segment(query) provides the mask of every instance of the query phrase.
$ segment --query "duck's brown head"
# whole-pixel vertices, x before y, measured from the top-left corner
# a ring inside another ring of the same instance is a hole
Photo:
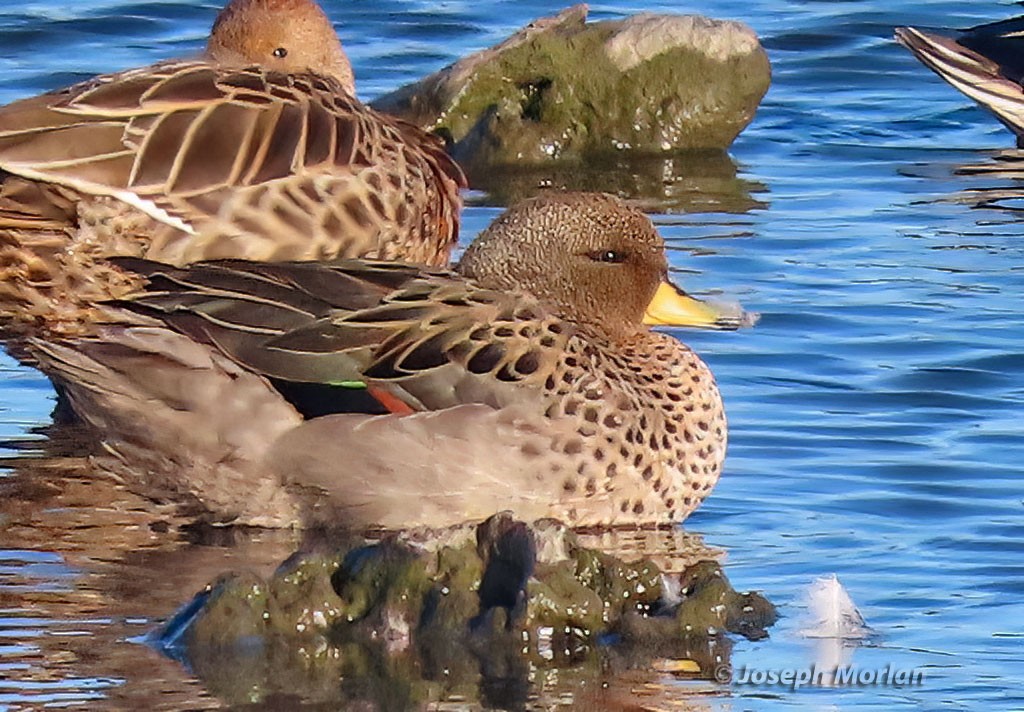
[[[231,0],[218,16],[213,26],[207,48],[207,55],[215,61],[229,65],[257,65],[287,73],[300,73],[309,72],[334,78],[350,93],[354,94],[354,79],[351,66],[331,22],[315,0]]]
[[[719,312],[683,293],[669,281],[663,240],[645,215],[612,195],[592,193],[550,193],[516,204],[493,222],[466,251],[457,268],[459,272],[486,287],[507,290],[524,290],[556,304],[564,318],[598,328],[614,339],[627,339],[650,324],[734,328]]]

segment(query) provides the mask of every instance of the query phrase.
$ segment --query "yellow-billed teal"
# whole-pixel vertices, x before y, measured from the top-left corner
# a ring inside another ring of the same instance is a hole
[[[147,276],[147,289],[123,304],[145,325],[108,327],[99,338],[40,345],[44,369],[63,385],[77,414],[96,427],[104,442],[109,467],[156,498],[184,501],[188,514],[216,522],[277,526],[327,521],[361,527],[442,526],[508,509],[525,518],[554,516],[576,526],[668,524],[682,520],[706,498],[720,475],[728,435],[722,401],[713,375],[696,353],[669,335],[650,331],[649,324],[737,328],[743,319],[716,311],[682,293],[669,282],[663,241],[647,217],[610,195],[558,193],[527,200],[504,213],[470,246],[454,272],[380,261],[342,260],[331,263],[207,262],[180,269],[135,260],[121,263]],[[284,383],[319,389],[319,400],[339,398],[361,381],[389,414],[341,413],[302,417],[311,391],[286,401]]]
[[[178,265],[205,259],[314,260],[361,256],[444,266],[456,241],[464,176],[437,138],[366,107],[355,98],[351,68],[331,23],[314,0],[232,0],[216,19],[205,53],[196,59],[166,62],[101,77],[0,108],[0,324],[8,335],[77,333],[94,319],[93,303],[126,293],[135,279],[104,260],[111,255],[138,256]]]

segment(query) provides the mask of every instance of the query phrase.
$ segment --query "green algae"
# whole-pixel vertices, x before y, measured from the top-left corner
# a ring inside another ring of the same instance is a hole
[[[681,592],[684,597],[676,611],[675,618],[680,633],[687,634],[693,633],[715,635],[724,630],[743,635],[752,639],[758,639],[767,635],[766,629],[776,622],[777,614],[773,605],[762,596],[755,593],[740,594],[734,590],[717,562],[705,561],[689,567],[680,578]]]
[[[609,53],[609,40],[630,27],[630,20],[585,24],[585,9],[575,8],[526,28],[497,48],[480,53],[416,84],[374,101],[374,107],[433,129],[449,138],[453,154],[473,174],[495,166],[543,164],[561,160],[581,160],[614,153],[657,154],[697,149],[726,149],[750,121],[770,83],[770,66],[765,52],[754,42],[722,54],[665,36],[665,46],[625,68]],[[710,22],[700,28],[705,33],[726,32]]]
[[[307,635],[319,635],[327,631],[344,613],[344,603],[331,584],[331,577],[339,570],[340,563],[335,556],[313,555],[301,557],[295,557],[281,566],[270,581],[266,605],[268,628],[273,631],[282,634]]]
[[[629,150],[645,153],[728,147],[747,124],[767,88],[767,59],[759,52],[721,62],[689,48],[673,48],[625,72],[618,70],[603,48],[616,27],[611,23],[600,23],[568,36],[561,32],[542,34],[500,55],[494,63],[484,66],[437,120],[436,127],[447,131],[456,142],[455,157],[470,164],[537,163],[556,159]]]
[[[251,573],[235,573],[222,576],[199,595],[203,600],[202,607],[185,631],[183,639],[188,647],[213,648],[232,646],[241,641],[260,638],[267,633],[266,625],[269,588],[266,583]]]
[[[538,567],[537,575],[527,585],[527,606],[523,625],[528,628],[545,627],[572,631],[579,637],[590,639],[595,632],[603,629],[607,620],[606,601],[594,590],[586,586],[575,574],[570,565],[563,564]]]
[[[681,603],[670,599],[664,573],[648,559],[628,563],[611,555],[581,546],[575,534],[550,520],[529,526],[501,514],[478,528],[475,536],[441,537],[436,545],[393,537],[374,543],[348,542],[335,551],[295,554],[267,582],[250,574],[225,575],[198,596],[157,640],[194,668],[222,698],[241,703],[265,702],[300,688],[302,700],[336,700],[340,689],[345,700],[367,700],[402,708],[452,696],[479,697],[506,703],[527,699],[531,682],[543,670],[580,666],[587,680],[598,680],[611,665],[714,679],[715,669],[730,648],[729,631],[757,640],[775,620],[774,608],[762,595],[735,593],[716,562],[702,560],[678,576]]]

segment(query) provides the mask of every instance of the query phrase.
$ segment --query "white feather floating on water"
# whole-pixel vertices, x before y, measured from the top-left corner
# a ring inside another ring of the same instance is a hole
[[[807,638],[863,639],[872,636],[874,632],[865,622],[863,617],[835,574],[816,579],[808,588],[806,594],[808,613],[808,625],[800,632]]]

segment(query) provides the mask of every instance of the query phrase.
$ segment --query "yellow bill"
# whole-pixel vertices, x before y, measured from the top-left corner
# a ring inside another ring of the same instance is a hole
[[[757,321],[757,315],[746,312],[736,304],[712,304],[692,297],[668,281],[662,281],[647,308],[644,317],[644,323],[653,326],[674,326],[726,330],[733,330],[746,326],[751,326]]]

